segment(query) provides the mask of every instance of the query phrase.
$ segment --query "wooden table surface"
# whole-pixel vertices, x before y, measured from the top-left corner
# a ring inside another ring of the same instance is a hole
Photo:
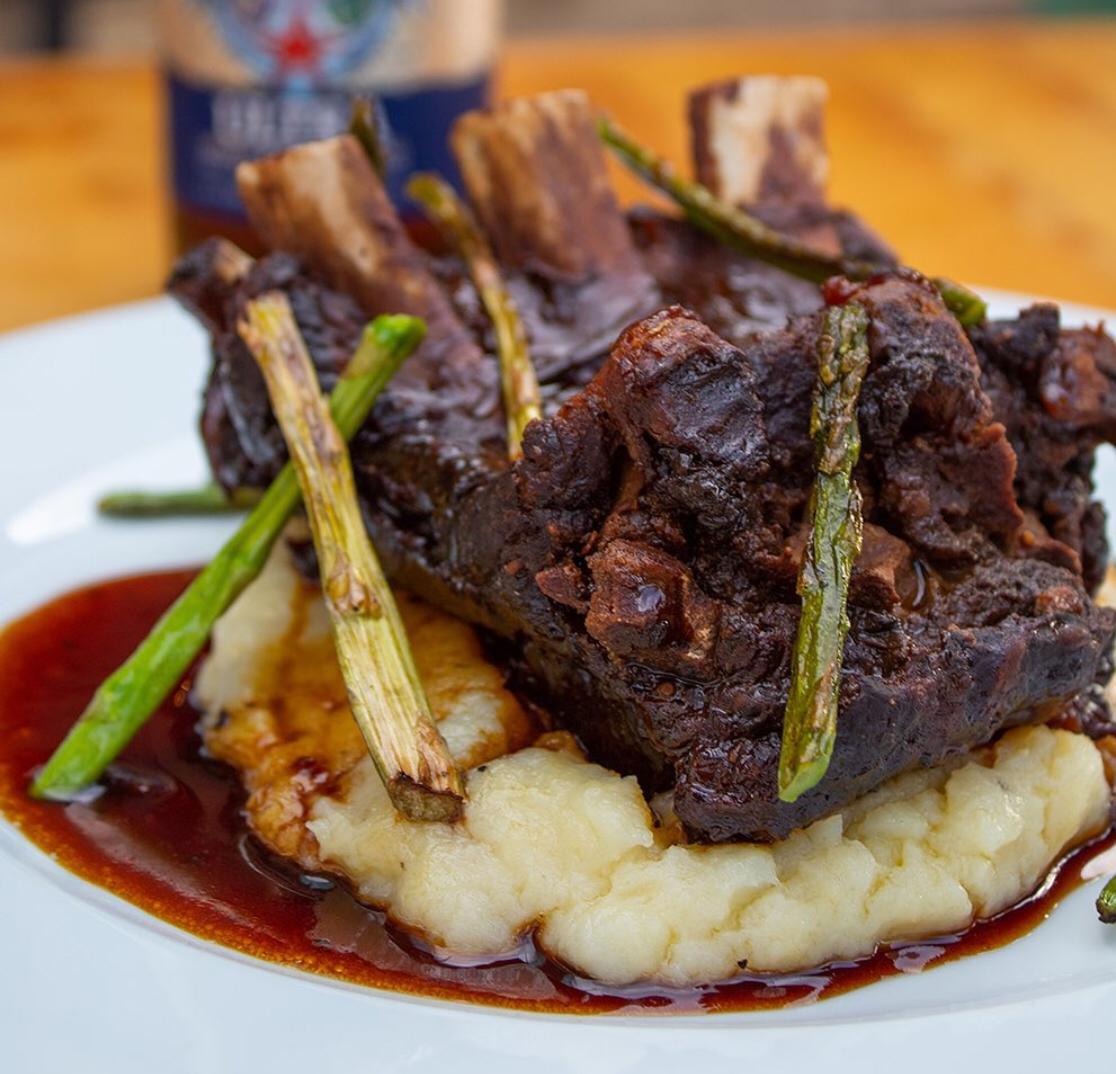
[[[970,281],[1116,307],[1116,21],[1102,22],[1013,22],[896,29],[730,34],[704,37],[516,42],[506,48],[500,71],[500,93],[511,95],[567,86],[581,86],[642,139],[684,161],[683,92],[696,83],[741,72],[814,73],[830,84],[829,133],[834,201],[854,207],[904,254],[910,264]],[[158,78],[152,64],[53,60],[0,65],[0,329],[158,292],[171,255]],[[639,193],[631,179],[620,177],[625,198]]]

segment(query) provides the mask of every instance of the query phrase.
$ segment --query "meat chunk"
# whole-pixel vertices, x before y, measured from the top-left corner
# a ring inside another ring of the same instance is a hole
[[[882,572],[885,584],[854,584],[850,604],[852,626],[843,672],[839,739],[830,770],[815,791],[791,805],[777,801],[775,772],[798,606],[793,587],[807,483],[782,471],[783,460],[801,459],[808,443],[808,412],[780,426],[788,450],[773,452],[761,402],[772,375],[812,377],[817,319],[766,337],[758,372],[752,355],[725,345],[681,309],[659,314],[625,332],[590,388],[530,435],[518,472],[519,505],[546,503],[533,530],[551,536],[544,548],[512,546],[519,563],[542,555],[543,570],[581,576],[574,588],[591,594],[583,625],[594,646],[568,626],[566,637],[537,638],[523,656],[524,672],[597,757],[673,784],[676,811],[690,833],[708,839],[777,838],[875,786],[879,775],[935,762],[1015,724],[1049,717],[1104,676],[1113,616],[1092,606],[1079,577],[1064,568],[1006,555],[1023,520],[1012,495],[1013,454],[980,386],[980,369],[971,346],[931,289],[916,279],[891,278],[865,288],[859,297],[873,315],[872,364],[859,407],[865,454],[856,475],[866,493],[870,535],[857,573]],[[573,453],[555,461],[552,446],[584,437],[610,446],[612,470],[601,473],[596,489],[560,496],[576,464]],[[579,611],[566,605],[562,613],[576,624]],[[923,496],[905,495],[928,481]]]
[[[1099,329],[1061,330],[1059,310],[1054,305],[1036,305],[1023,312],[1017,320],[992,322],[974,329],[971,336],[982,362],[982,383],[998,417],[1004,424],[1018,460],[1016,495],[1030,519],[1024,553],[1079,565],[1092,592],[1103,578],[1108,556],[1102,505],[1092,499],[1092,472],[1096,446],[1116,439],[1116,343]]]

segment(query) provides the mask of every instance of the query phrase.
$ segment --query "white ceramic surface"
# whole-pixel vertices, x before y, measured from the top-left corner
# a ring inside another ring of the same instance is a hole
[[[160,922],[64,871],[0,820],[0,1070],[12,1074],[86,1074],[363,1071],[549,1072],[741,1072],[766,1061],[779,1071],[822,1070],[829,1074],[896,1068],[911,1074],[945,1068],[1035,1071],[1078,1063],[1095,1072],[1112,1068],[1116,1050],[1109,1029],[1116,1000],[1116,931],[1097,924],[1091,905],[1100,881],[1094,881],[1062,903],[1043,927],[1004,949],[884,982],[832,1000],[769,1013],[672,1018],[578,1018],[521,1014],[380,993],[277,968],[203,942]],[[0,338],[0,623],[77,584],[122,573],[202,561],[229,530],[229,521],[108,522],[93,516],[95,494],[117,486],[177,486],[200,480],[205,472],[193,426],[208,356],[201,331],[164,299],[49,324]],[[1099,468],[1102,494],[1116,507],[1116,463],[1105,453]],[[1066,323],[1096,322],[1102,312],[1065,305]],[[995,312],[1010,312],[1027,300],[997,294]]]

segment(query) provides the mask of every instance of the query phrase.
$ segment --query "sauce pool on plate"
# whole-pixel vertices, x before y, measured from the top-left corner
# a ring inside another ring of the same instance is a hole
[[[43,764],[99,684],[128,654],[194,575],[192,571],[170,571],[123,578],[81,588],[45,604],[0,632],[0,810],[23,834],[71,871],[187,932],[265,960],[376,988],[429,996],[559,1013],[632,1013],[759,1010],[836,995],[887,977],[1000,946],[1039,925],[1059,899],[1079,885],[1082,864],[1114,839],[1111,835],[1066,857],[1037,894],[1021,905],[962,934],[883,949],[870,959],[788,977],[743,976],[731,983],[679,991],[654,986],[616,990],[577,978],[525,941],[514,957],[493,963],[452,964],[437,959],[327,877],[302,875],[269,853],[247,830],[241,814],[243,793],[231,770],[202,756],[187,678],[152,718],[109,772],[105,791],[90,801],[63,805],[33,801],[25,792],[34,769]]]

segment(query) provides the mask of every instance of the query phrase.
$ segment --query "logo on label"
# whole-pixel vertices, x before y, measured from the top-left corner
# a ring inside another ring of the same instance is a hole
[[[230,47],[268,83],[309,84],[338,80],[364,63],[390,35],[400,12],[416,0],[207,0],[218,28]]]

